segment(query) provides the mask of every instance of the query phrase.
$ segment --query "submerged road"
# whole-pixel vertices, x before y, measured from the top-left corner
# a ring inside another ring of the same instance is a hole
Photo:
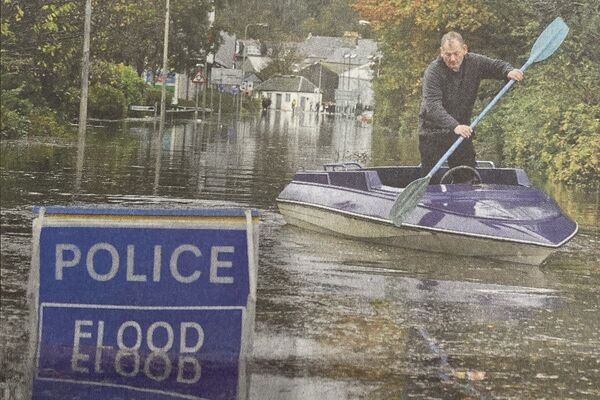
[[[180,123],[169,128],[161,143],[154,142],[152,123],[129,122],[91,130],[83,152],[67,140],[1,141],[1,242],[0,391],[18,387],[24,377],[28,336],[27,280],[31,255],[32,205],[102,205],[179,208],[200,207],[254,207],[261,212],[259,267],[253,356],[247,367],[250,399],[299,399],[482,398],[562,398],[589,399],[600,398],[600,244],[598,194],[553,193],[561,205],[582,225],[579,235],[539,267],[447,256],[353,241],[306,231],[285,224],[275,205],[275,197],[299,167],[314,168],[325,162],[358,161],[369,164],[415,163],[415,144],[398,151],[398,139],[351,121],[322,118],[314,114],[273,113],[264,118],[222,119],[222,125]]]

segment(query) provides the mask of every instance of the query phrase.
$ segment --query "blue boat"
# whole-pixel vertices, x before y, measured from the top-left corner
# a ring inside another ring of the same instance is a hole
[[[411,182],[421,176],[420,166],[363,167],[355,163],[325,164],[322,170],[298,171],[292,180],[277,197],[277,205],[287,223],[311,230],[406,248],[465,256],[481,257],[510,262],[539,265],[552,253],[569,241],[577,233],[578,225],[565,214],[551,197],[542,191],[532,187],[525,172],[516,168],[495,168],[492,163],[480,162],[476,170],[477,184],[451,184],[455,169],[441,168],[440,173],[444,175],[440,184],[431,184],[417,207],[413,210],[399,228],[389,218],[390,210],[399,193]]]

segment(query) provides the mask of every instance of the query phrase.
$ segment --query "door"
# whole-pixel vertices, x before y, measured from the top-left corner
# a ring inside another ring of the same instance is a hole
[[[281,109],[282,99],[282,94],[278,93],[277,95],[276,93],[276,98],[275,109]]]

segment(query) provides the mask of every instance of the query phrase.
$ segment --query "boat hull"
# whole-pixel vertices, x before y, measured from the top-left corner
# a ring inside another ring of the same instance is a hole
[[[451,232],[438,231],[431,229],[425,229],[415,226],[408,226],[396,227],[391,221],[342,211],[320,206],[286,200],[278,199],[277,203],[280,211],[287,223],[303,228],[327,234],[331,234],[354,239],[364,240],[397,247],[462,256],[480,257],[502,261],[534,265],[540,265],[556,248],[534,244],[517,242]]]
[[[566,243],[576,234],[578,227],[546,193],[528,186],[526,177],[522,171],[515,169],[494,169],[480,170],[483,183],[476,185],[429,185],[416,207],[408,214],[399,228],[388,218],[393,205],[404,188],[421,173],[416,167],[382,167],[371,169],[356,168],[348,169],[348,164],[342,164],[343,170],[299,171],[278,196],[277,201],[280,211],[288,223],[312,230],[401,247],[464,256],[482,257],[519,263],[539,265],[554,251]]]

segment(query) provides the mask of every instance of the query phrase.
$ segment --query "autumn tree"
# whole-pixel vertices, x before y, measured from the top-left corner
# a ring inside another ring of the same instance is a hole
[[[376,120],[403,133],[415,134],[421,94],[421,78],[426,67],[439,53],[439,39],[446,31],[455,30],[463,34],[470,50],[506,60],[519,67],[526,61],[532,44],[548,23],[557,16],[562,16],[571,28],[569,36],[559,51],[550,59],[526,72],[526,81],[505,98],[497,109],[480,124],[478,131],[478,149],[496,149],[500,161],[518,165],[547,173],[554,179],[566,182],[591,182],[600,175],[600,137],[598,133],[600,80],[599,34],[600,30],[600,3],[594,0],[568,2],[563,0],[501,1],[432,0],[428,1],[406,0],[358,0],[353,8],[371,23],[383,54],[379,77],[375,82]],[[499,88],[496,81],[483,84],[476,107],[482,107]]]

